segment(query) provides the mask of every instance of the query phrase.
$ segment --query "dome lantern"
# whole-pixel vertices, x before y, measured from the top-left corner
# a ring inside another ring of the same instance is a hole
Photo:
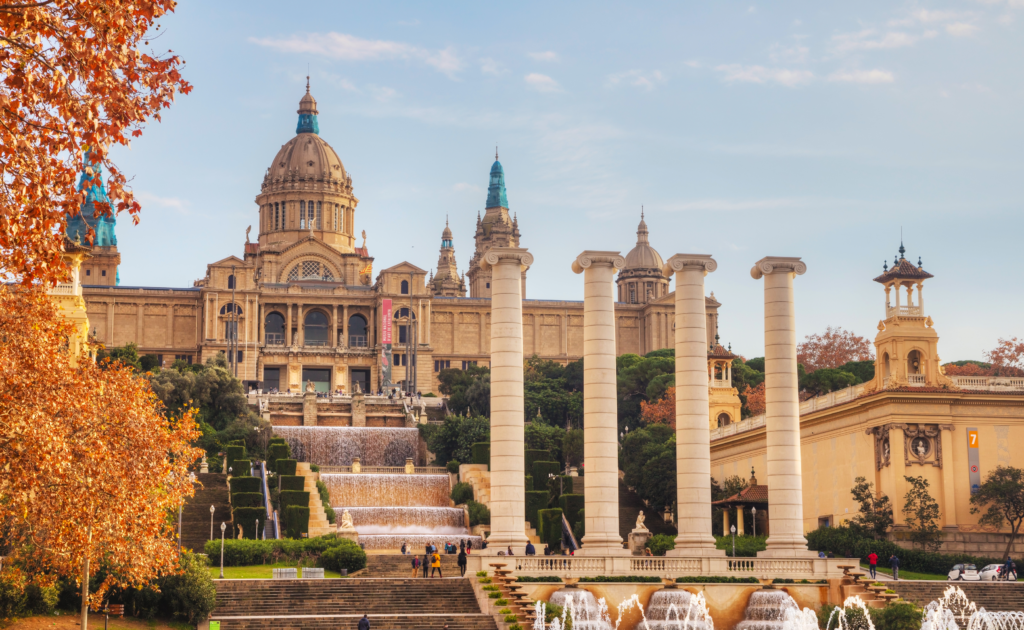
[[[317,117],[318,111],[316,107],[316,102],[310,92],[309,78],[307,75],[307,81],[306,92],[300,101],[299,109],[296,111],[299,115],[296,131],[297,134],[308,133],[319,134],[319,130]]]

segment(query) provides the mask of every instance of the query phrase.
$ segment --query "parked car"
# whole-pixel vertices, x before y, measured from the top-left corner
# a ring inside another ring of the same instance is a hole
[[[1002,571],[1003,565],[999,564],[988,564],[979,573],[979,579],[982,581],[995,581],[999,580]]]
[[[978,571],[975,565],[971,564],[958,564],[951,569],[948,575],[948,580],[969,581],[978,581],[981,579]]]

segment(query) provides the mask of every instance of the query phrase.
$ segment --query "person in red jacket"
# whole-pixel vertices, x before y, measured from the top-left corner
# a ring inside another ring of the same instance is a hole
[[[876,573],[877,563],[878,557],[876,553],[872,551],[867,557],[869,565],[869,570],[871,579],[876,579]]]

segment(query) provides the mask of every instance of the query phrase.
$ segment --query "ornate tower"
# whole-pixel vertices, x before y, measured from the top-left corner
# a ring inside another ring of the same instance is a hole
[[[88,236],[91,227],[93,231],[93,240],[91,244],[91,256],[83,261],[77,261],[81,266],[81,285],[119,286],[119,271],[120,255],[117,248],[116,225],[116,217],[111,206],[111,215],[107,216],[98,212],[95,203],[110,204],[102,179],[102,166],[99,162],[91,163],[87,150],[83,159],[83,170],[78,183],[78,190],[86,190],[86,199],[77,215],[68,218],[66,233],[70,242],[89,246]]]
[[[465,281],[459,277],[456,264],[452,233],[446,219],[446,226],[442,234],[442,240],[437,268],[437,274],[431,278],[429,284],[433,295],[447,297],[465,297],[466,293]]]
[[[618,286],[618,302],[644,304],[654,301],[666,295],[669,291],[669,283],[662,270],[664,263],[658,252],[648,242],[648,228],[642,211],[641,220],[638,226],[636,246],[627,254],[625,267],[620,271],[616,282]]]
[[[481,268],[481,258],[488,250],[494,247],[519,248],[520,234],[516,216],[509,217],[509,211],[502,165],[498,160],[497,150],[495,160],[490,171],[490,180],[484,218],[478,216],[475,237],[475,251],[469,267],[469,277],[471,298],[491,298],[491,270]],[[525,290],[526,272],[522,272],[522,294],[525,299]]]
[[[732,383],[732,362],[737,356],[731,352],[731,344],[728,350],[719,343],[719,337],[716,331],[714,344],[708,349],[709,397],[709,424],[711,431],[740,421],[742,404],[738,396],[738,391]]]
[[[884,286],[886,298],[885,319],[879,321],[875,342],[876,354],[875,377],[869,386],[870,390],[910,387],[939,387],[952,385],[952,381],[941,372],[937,348],[938,336],[934,329],[931,317],[926,315],[923,306],[923,282],[935,276],[923,270],[920,257],[917,266],[904,258],[905,249],[902,242],[891,269],[883,262],[884,273],[873,280]],[[906,290],[905,302],[901,302],[901,293]],[[917,290],[916,304],[914,298],[915,286]]]

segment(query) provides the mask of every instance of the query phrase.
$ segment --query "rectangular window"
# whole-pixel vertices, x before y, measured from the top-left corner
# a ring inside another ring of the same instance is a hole
[[[243,351],[237,351],[237,355],[236,362],[239,363],[243,362]]]
[[[399,337],[398,343],[408,343],[407,332],[407,326],[402,325],[398,327]]]
[[[86,272],[86,276],[91,276],[91,269],[87,269]]]
[[[279,230],[279,221],[280,213],[279,204],[275,202],[274,207],[274,230]]]
[[[445,369],[450,369],[451,365],[451,360],[435,360],[434,365],[435,363],[434,371],[438,372]]]
[[[286,202],[281,202],[281,229],[286,229]]]
[[[462,364],[462,369],[466,371],[469,367],[473,367],[477,365],[477,361],[463,361]]]
[[[322,229],[322,202],[317,202],[316,207],[316,229]]]
[[[106,270],[102,270],[101,274],[103,278],[104,277],[106,276]]]
[[[225,322],[225,339],[232,340],[237,338],[237,322],[227,321],[229,322]]]

